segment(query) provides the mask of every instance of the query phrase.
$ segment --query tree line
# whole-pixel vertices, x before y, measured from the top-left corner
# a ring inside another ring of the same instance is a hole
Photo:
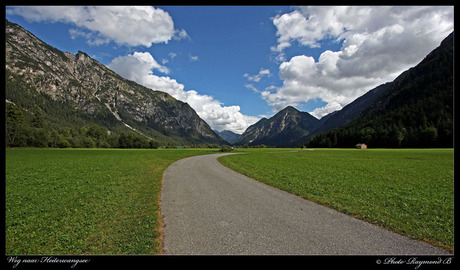
[[[44,113],[38,108],[32,113],[30,113],[20,106],[10,102],[6,104],[6,117],[5,142],[7,147],[30,147],[73,148],[159,148],[161,143],[147,138],[134,132],[123,132],[115,133],[107,130],[96,124],[75,128],[66,127],[56,128],[48,124],[44,117]],[[166,145],[171,147],[173,145]]]
[[[173,148],[183,147],[170,142],[160,142],[137,133],[133,131],[120,131],[112,132],[96,124],[86,124],[80,127],[71,127],[65,126],[57,128],[45,120],[45,116],[42,110],[37,106],[32,110],[27,110],[20,106],[12,102],[6,102],[5,127],[5,143],[6,147],[10,147],[71,148],[142,148],[146,149]],[[210,148],[229,147],[216,144],[194,144],[185,146],[188,148]]]

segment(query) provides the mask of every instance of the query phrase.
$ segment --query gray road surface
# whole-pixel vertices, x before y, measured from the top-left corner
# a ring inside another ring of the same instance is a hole
[[[307,255],[317,254],[326,255],[361,255],[365,254],[382,255],[416,255],[449,254],[445,251],[386,230],[277,189],[242,175],[221,165],[216,158],[226,154],[213,154],[182,159],[169,166],[164,173],[161,200],[161,209],[164,219],[164,254],[217,254],[262,255],[284,254]]]

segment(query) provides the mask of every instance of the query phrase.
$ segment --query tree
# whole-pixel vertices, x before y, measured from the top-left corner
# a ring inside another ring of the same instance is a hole
[[[56,146],[58,142],[61,137],[56,130],[53,129],[50,133],[50,141],[49,146],[52,147],[56,147]]]
[[[362,141],[369,144],[369,142],[370,144],[375,137],[375,135],[376,131],[371,127],[367,127],[360,130],[360,132],[361,141]]]
[[[122,132],[119,137],[118,140],[118,146],[121,148],[133,148],[132,140],[132,136],[131,133],[128,133]]]
[[[86,133],[86,135],[92,138],[94,142],[96,147],[106,146],[104,145],[106,145],[107,133],[107,132],[102,129],[99,125],[93,125],[89,127]]]
[[[31,136],[29,141],[28,142],[28,146],[39,147],[47,147],[49,142],[51,143],[51,139],[49,134],[47,130],[45,129],[39,128],[41,129],[35,128],[34,127],[31,131]]]
[[[93,148],[95,147],[95,143],[93,139],[90,137],[84,137],[81,141],[81,146],[85,148]]]
[[[33,118],[32,119],[31,126],[35,128],[44,128],[45,126],[45,122],[42,110],[41,109],[37,109],[34,114]]]
[[[25,122],[25,117],[24,110],[19,106],[13,103],[7,103],[6,110],[6,137],[10,146],[14,146],[15,141],[16,137],[23,127],[23,126]]]
[[[430,146],[437,141],[438,135],[437,129],[435,127],[431,126],[429,127],[428,127],[423,130],[421,135],[424,146]]]
[[[156,149],[158,149],[160,145],[159,142],[152,140],[150,140],[149,143],[149,148]]]

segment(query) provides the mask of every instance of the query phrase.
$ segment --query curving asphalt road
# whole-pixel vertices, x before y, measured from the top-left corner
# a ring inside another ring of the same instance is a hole
[[[161,197],[161,208],[164,224],[164,254],[208,254],[269,255],[278,254],[311,255],[317,254],[324,255],[418,255],[451,254],[421,242],[412,240],[408,238],[317,204],[251,179],[225,167],[218,162],[216,158],[227,154],[213,154],[182,159],[169,166],[164,173]]]

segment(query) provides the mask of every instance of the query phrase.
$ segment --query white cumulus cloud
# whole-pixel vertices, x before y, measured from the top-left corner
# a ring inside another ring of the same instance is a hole
[[[174,23],[170,15],[162,9],[149,6],[19,6],[15,7],[8,7],[6,11],[9,14],[14,14],[19,15],[32,22],[39,22],[43,21],[70,23],[78,27],[70,30],[70,34],[72,38],[82,37],[86,39],[88,44],[95,45],[105,44],[112,41],[120,45],[137,46],[141,45],[149,47],[156,43],[167,43],[172,39],[178,39],[189,38],[185,30],[178,30],[174,29]]]
[[[247,78],[250,81],[258,82],[265,76],[271,76],[271,73],[269,69],[265,69],[261,68],[258,74],[254,75],[250,75],[247,73],[246,72],[243,76]]]
[[[200,95],[196,90],[185,90],[184,85],[167,76],[160,76],[153,74],[157,70],[164,73],[168,69],[161,65],[153,58],[149,52],[137,52],[124,56],[120,56],[112,60],[108,67],[116,72],[123,77],[134,81],[149,88],[166,92],[178,100],[188,103],[197,113],[203,119],[214,129],[219,130],[230,130],[236,133],[240,134],[244,132],[248,126],[253,124],[259,120],[258,117],[243,115],[240,111],[240,106],[225,106],[219,101],[208,95]]]
[[[346,105],[369,90],[380,84],[391,81],[402,72],[417,64],[449,34],[453,31],[453,6],[413,6],[407,7],[403,6],[389,7],[384,6],[368,7],[363,6],[343,7],[327,7],[316,6],[312,7],[300,7],[292,12],[276,16],[273,20],[278,36],[277,45],[271,48],[282,62],[279,66],[279,77],[283,82],[282,86],[261,93],[261,97],[278,111],[288,105],[299,105],[308,101],[319,98],[328,103],[325,107],[316,109],[313,113],[316,117],[321,117]],[[324,50],[317,61],[309,55],[297,55],[286,61],[284,52],[294,44],[312,48],[321,46],[321,41],[326,39],[341,42],[342,46],[339,51]]]

